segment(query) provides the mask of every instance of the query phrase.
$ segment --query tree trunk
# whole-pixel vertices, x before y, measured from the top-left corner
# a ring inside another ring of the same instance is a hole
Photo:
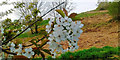
[[[33,30],[32,29],[31,27],[30,29],[32,34],[34,34]]]
[[[37,28],[38,26],[36,23],[35,26],[35,33],[39,33],[38,32]]]

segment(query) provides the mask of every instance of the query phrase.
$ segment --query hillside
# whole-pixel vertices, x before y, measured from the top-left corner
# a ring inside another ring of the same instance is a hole
[[[104,46],[108,46],[117,47],[118,45],[118,24],[115,22],[109,22],[112,18],[107,12],[106,14],[102,14],[94,16],[88,17],[83,19],[82,22],[83,22],[85,26],[83,27],[83,31],[84,31],[80,37],[79,39],[80,39],[78,44],[79,44],[80,49],[84,49],[89,48],[93,46],[100,48]],[[102,11],[98,11],[96,12],[100,12]],[[108,11],[104,11],[102,12],[106,12]],[[95,13],[93,12],[92,12],[90,13]]]
[[[79,39],[80,39],[78,43],[80,51],[82,49],[87,49],[94,46],[95,47],[96,47],[100,48],[104,46],[108,46],[117,47],[118,45],[118,24],[115,22],[110,22],[108,21],[112,19],[112,18],[107,12],[109,11],[104,10],[102,11],[97,11],[85,12],[85,14],[81,13],[83,14],[78,14],[78,16],[76,17],[82,16],[83,19],[82,22],[84,25],[83,29],[82,27],[83,32],[80,37]],[[32,43],[28,42],[29,41],[32,39],[36,38],[40,38],[46,33],[44,32],[40,32],[40,34],[34,35],[31,36],[29,33],[28,34],[28,35],[26,35],[26,37],[23,37],[25,35],[21,36],[20,37],[20,38],[15,39],[14,42],[18,42],[18,43],[22,42],[24,45],[28,45]],[[64,45],[65,47],[63,48],[66,48],[68,44],[66,43]],[[48,46],[43,46],[46,48],[49,46],[47,45]],[[44,29],[43,26],[41,29],[45,30]],[[27,36],[29,36],[30,35],[30,37],[28,37]],[[40,41],[39,43],[41,43]]]

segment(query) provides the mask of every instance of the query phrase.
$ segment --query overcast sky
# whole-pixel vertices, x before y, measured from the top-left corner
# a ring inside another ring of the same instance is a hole
[[[98,0],[70,0],[70,2],[73,2],[74,10],[70,12],[73,13],[71,12],[79,13],[88,11],[93,10],[97,8],[97,4]],[[8,5],[4,6],[0,6],[0,12],[4,12],[9,9],[13,8],[13,6],[11,5]],[[4,17],[1,19],[0,20],[0,21],[6,19],[7,17],[12,19],[13,20],[18,18],[18,16],[16,16],[13,12],[12,14],[8,14],[10,15]],[[0,4],[2,1],[6,1],[4,0],[0,0]],[[53,1],[53,0],[45,0],[47,1]],[[17,1],[15,0],[10,0],[13,1]],[[42,0],[44,1],[46,1],[44,0]],[[55,0],[56,1],[58,0]]]

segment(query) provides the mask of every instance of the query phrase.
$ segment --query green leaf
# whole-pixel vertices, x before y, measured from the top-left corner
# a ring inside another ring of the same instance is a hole
[[[33,51],[39,56],[40,52],[41,51],[37,49],[38,50]]]
[[[42,21],[37,25],[42,26],[48,25],[49,20],[44,20]]]
[[[66,9],[64,7],[63,10],[65,13],[67,17],[68,15],[68,13]]]
[[[41,50],[51,55],[50,50],[46,49],[43,49]]]
[[[35,39],[37,39],[36,42],[36,43],[40,42],[38,40],[40,39],[37,38]]]
[[[42,44],[41,42],[40,47],[41,48],[45,45],[47,44],[48,40],[42,40]]]
[[[36,39],[32,39],[30,42],[36,46],[38,45],[33,41],[36,41]]]
[[[45,57],[44,53],[40,51],[41,56],[44,58],[45,58]]]
[[[39,47],[42,45],[38,44]]]
[[[65,15],[63,11],[59,9],[57,9],[56,12],[57,12],[63,17],[65,17]]]
[[[38,45],[34,42],[31,43],[34,44],[36,46]]]

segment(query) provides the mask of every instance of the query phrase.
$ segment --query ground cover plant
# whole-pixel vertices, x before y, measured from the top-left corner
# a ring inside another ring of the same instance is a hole
[[[119,54],[120,56],[120,52],[119,49],[120,47],[115,47],[106,46],[102,48],[91,47],[93,48],[88,49],[84,49],[79,51],[73,52],[67,52],[63,54],[62,54],[55,59],[53,60],[71,60],[69,59],[74,60],[87,60],[85,59],[94,60],[100,60],[98,59],[105,60],[116,60],[114,59],[119,60],[120,59]],[[52,59],[49,55],[48,60],[52,60]]]

